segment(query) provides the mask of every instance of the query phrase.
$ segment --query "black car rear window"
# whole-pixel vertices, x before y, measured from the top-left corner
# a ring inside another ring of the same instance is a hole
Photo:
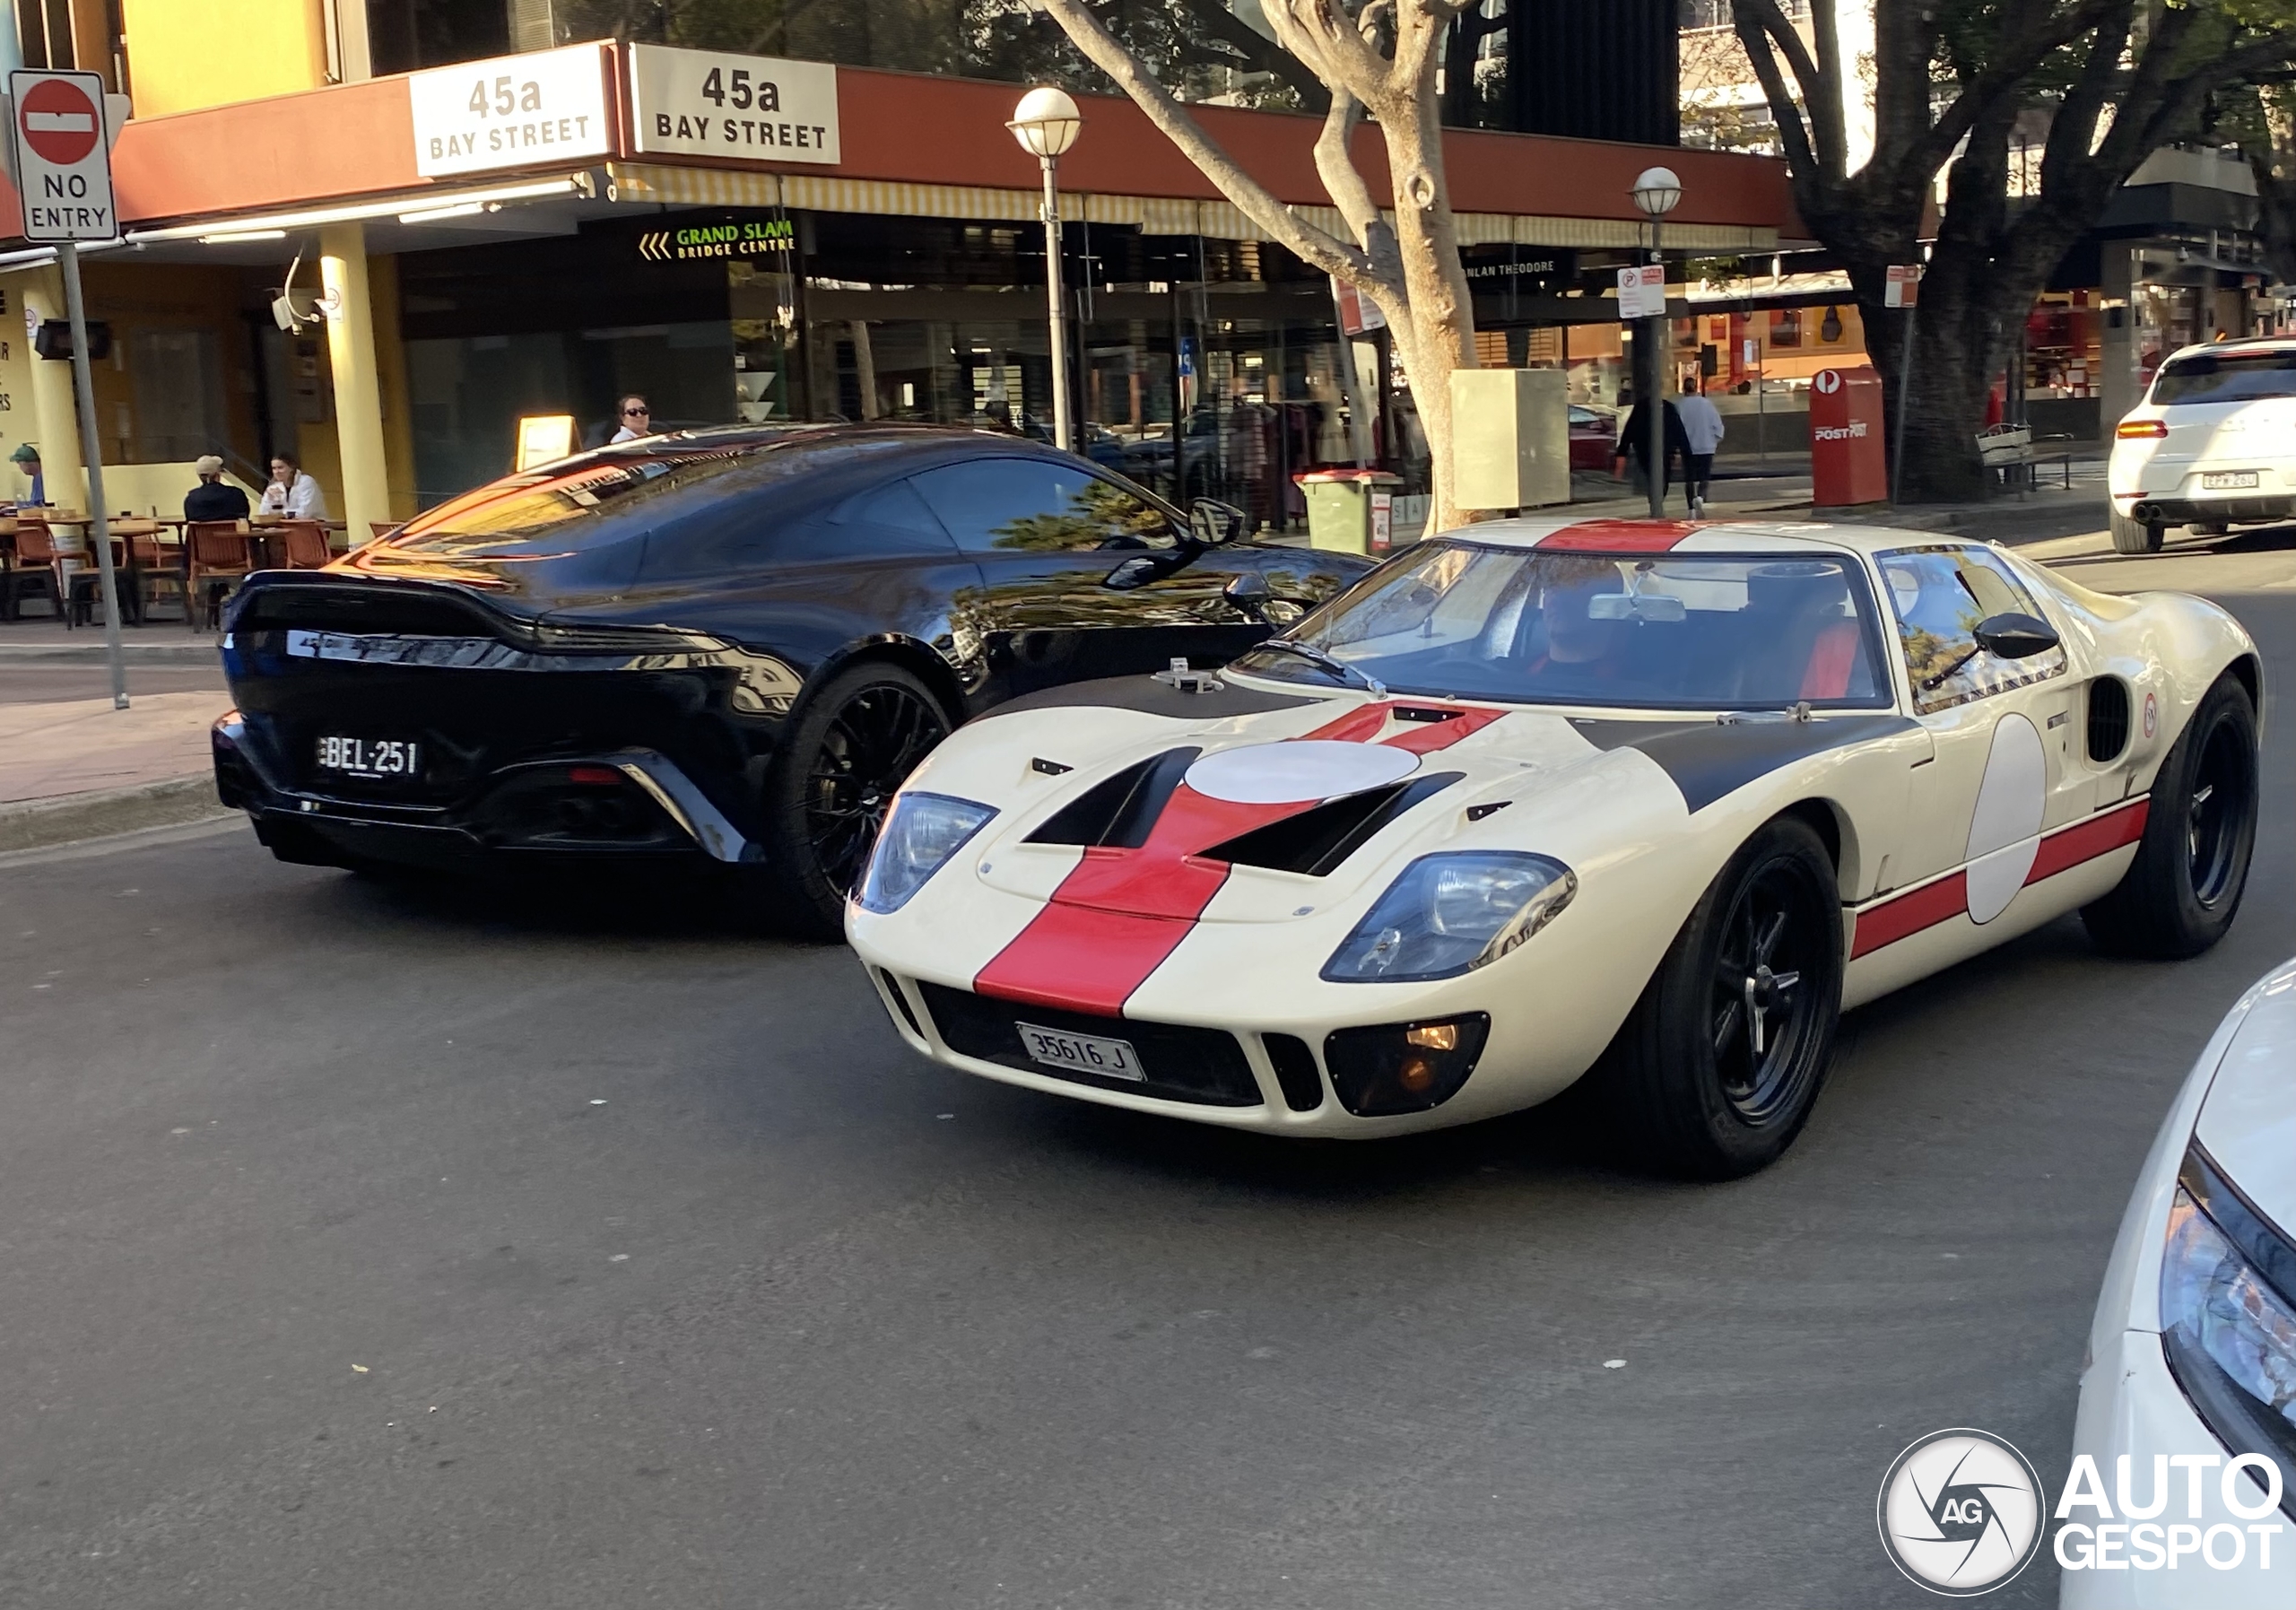
[[[400,552],[462,553],[500,549],[530,539],[546,539],[553,552],[561,552],[631,534],[633,516],[641,525],[687,496],[736,496],[765,484],[840,466],[915,446],[896,435],[857,438],[793,432],[787,438],[719,446],[675,440],[604,449],[532,472],[511,475],[455,498],[412,522],[390,544]]]
[[[2156,378],[2151,401],[2161,405],[2217,404],[2273,398],[2296,397],[2296,349],[2200,354],[2170,361]]]

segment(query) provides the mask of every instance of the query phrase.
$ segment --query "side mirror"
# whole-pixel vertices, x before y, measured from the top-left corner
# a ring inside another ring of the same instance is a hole
[[[1189,508],[1189,535],[1196,543],[1205,547],[1220,546],[1239,539],[1245,534],[1249,518],[1241,509],[1211,498],[1197,498]]]
[[[1115,590],[1130,590],[1144,585],[1157,577],[1160,568],[1156,560],[1144,554],[1126,560],[1114,568],[1104,579],[1102,585]]]
[[[1972,635],[1979,647],[1996,657],[2015,661],[2039,656],[2060,646],[2059,635],[2045,622],[2028,614],[2007,612],[1986,618],[1978,624]]]

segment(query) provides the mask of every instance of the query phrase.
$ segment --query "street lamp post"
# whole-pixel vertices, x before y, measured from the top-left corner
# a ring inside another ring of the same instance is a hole
[[[1644,337],[1648,352],[1648,432],[1646,459],[1650,518],[1663,518],[1665,465],[1662,364],[1667,342],[1667,318],[1663,309],[1647,322]],[[1650,222],[1652,259],[1663,266],[1661,242],[1662,221],[1680,202],[1683,185],[1674,172],[1665,167],[1652,167],[1638,176],[1631,194]]]
[[[1081,129],[1082,116],[1073,98],[1057,87],[1040,86],[1031,90],[1021,100],[1008,126],[1022,147],[1039,158],[1043,187],[1042,217],[1046,239],[1055,446],[1065,451],[1073,448],[1068,382],[1066,324],[1062,274],[1061,229],[1056,179],[1057,161],[1074,146]]]

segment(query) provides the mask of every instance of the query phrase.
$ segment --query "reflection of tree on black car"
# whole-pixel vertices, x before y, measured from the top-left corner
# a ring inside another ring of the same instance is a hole
[[[1235,511],[1204,505],[1190,518],[1091,465],[1017,437],[965,430],[866,425],[693,431],[603,448],[469,492],[323,571],[263,572],[243,586],[226,617],[225,665],[238,708],[214,734],[218,788],[282,859],[322,865],[454,864],[481,857],[709,858],[755,869],[797,913],[831,924],[905,773],[960,720],[1006,699],[1065,682],[1152,670],[1177,656],[1218,665],[1346,586],[1365,561],[1239,542]]]

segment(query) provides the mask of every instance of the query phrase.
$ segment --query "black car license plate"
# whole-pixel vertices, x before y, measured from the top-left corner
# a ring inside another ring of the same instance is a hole
[[[416,741],[327,735],[317,739],[317,767],[321,770],[353,777],[375,779],[411,779],[420,776],[421,747]]]

